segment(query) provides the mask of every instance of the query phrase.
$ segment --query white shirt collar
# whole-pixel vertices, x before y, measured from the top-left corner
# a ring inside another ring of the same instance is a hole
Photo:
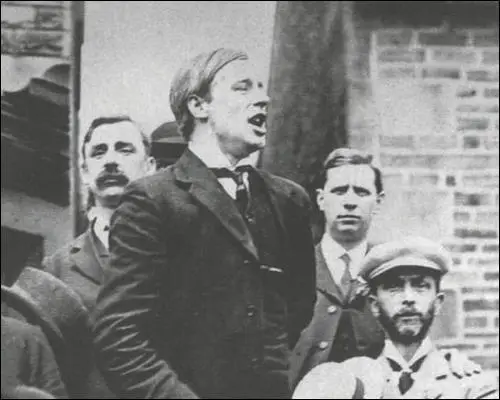
[[[395,346],[391,340],[386,340],[383,352],[383,355],[385,358],[389,358],[394,361],[401,366],[403,371],[411,372],[410,367],[417,361],[423,357],[429,355],[435,348],[430,338],[426,337],[423,341],[418,349],[415,353],[411,360],[407,362],[399,351]]]
[[[91,224],[93,231],[96,236],[107,250],[109,249],[109,213],[103,210],[99,207],[94,207],[88,211],[88,218]]]
[[[329,234],[325,233],[323,236],[321,243],[321,249],[328,267],[336,282],[340,282],[340,278],[343,272],[344,268],[339,268],[337,263],[339,259],[343,254],[347,253],[350,258],[350,271],[353,278],[358,276],[360,264],[367,252],[368,244],[366,240],[348,251],[332,238]],[[338,275],[339,279],[336,279]]]

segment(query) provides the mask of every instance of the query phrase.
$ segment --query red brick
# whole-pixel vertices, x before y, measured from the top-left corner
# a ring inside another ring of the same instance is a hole
[[[410,185],[413,186],[435,186],[438,184],[439,180],[439,175],[435,174],[411,174],[410,177]]]
[[[481,138],[476,136],[465,136],[464,139],[463,145],[464,149],[476,149],[480,147],[481,145]]]
[[[447,48],[445,49],[435,49],[432,54],[432,60],[439,62],[454,62],[460,64],[466,64],[475,63],[477,58],[476,56],[476,52],[472,50],[468,50],[453,48]]]
[[[460,206],[479,206],[490,205],[493,200],[490,194],[482,193],[455,193],[455,205]]]
[[[455,230],[455,236],[461,238],[467,238],[488,239],[495,239],[499,236],[495,230],[487,229],[459,228]]]
[[[484,51],[483,54],[482,62],[485,64],[490,65],[498,65],[499,63],[499,51],[497,50],[495,51]]]
[[[499,317],[496,317],[495,320],[495,327],[498,328],[499,326]]]
[[[482,251],[486,253],[498,253],[499,251],[499,245],[497,244],[487,244],[483,246]]]
[[[465,328],[483,328],[487,327],[488,323],[488,321],[487,317],[466,317],[465,320],[464,324]]]
[[[425,59],[425,51],[421,49],[413,49],[411,50],[403,48],[390,48],[380,50],[378,54],[378,61],[383,63],[388,62],[417,63],[422,63]]]
[[[419,43],[423,45],[434,46],[466,46],[467,36],[464,34],[458,34],[445,32],[439,33],[420,32],[419,37]]]
[[[484,91],[484,97],[489,98],[499,98],[499,88],[497,87],[493,87],[489,88],[485,88]]]
[[[388,148],[395,148],[414,149],[414,136],[397,136],[381,135],[380,138],[380,146]]]
[[[499,264],[499,258],[497,257],[493,257],[485,258],[487,257],[483,258],[473,258],[469,260],[469,265],[474,265],[480,267],[494,267],[498,268]]]
[[[381,68],[379,71],[379,77],[384,79],[403,78],[413,78],[417,75],[414,67],[388,67],[386,68]]]
[[[408,46],[412,39],[413,31],[410,29],[401,29],[403,30],[391,31],[380,31],[376,33],[376,42],[378,46]]]
[[[477,349],[477,345],[473,344],[459,343],[455,343],[457,344],[446,344],[438,345],[438,348],[443,350],[450,349],[456,349],[460,351],[471,351]]]
[[[476,311],[499,310],[499,299],[492,300],[494,299],[476,299],[474,300],[465,300],[463,306],[464,311]]]
[[[466,104],[461,104],[457,106],[456,111],[459,112],[476,112],[480,111],[480,105],[478,104],[470,104],[464,103]]]
[[[431,67],[430,67],[428,67],[423,69],[423,78],[456,79],[460,79],[461,75],[461,70],[458,68]]]
[[[484,273],[484,279],[487,281],[491,281],[498,282],[499,278],[499,272],[493,272],[489,271]]]
[[[471,294],[469,293],[479,294],[483,296],[485,296],[489,294],[497,294],[498,292],[498,288],[492,287],[488,287],[484,288],[480,287],[464,287],[466,288],[462,288],[461,292],[465,294]]]
[[[484,145],[487,150],[499,150],[499,138],[497,137],[489,137],[484,139]],[[497,187],[498,185],[498,180],[497,182]]]
[[[489,119],[485,118],[481,118],[477,117],[479,118],[458,118],[457,123],[458,121],[458,130],[462,131],[469,130],[487,130],[489,126]]]
[[[456,96],[460,98],[471,98],[476,96],[477,94],[477,89],[473,87],[469,87],[461,86],[463,87],[459,87],[457,90]]]
[[[456,136],[426,135],[428,136],[423,136],[419,138],[419,148],[426,149],[434,149],[445,150],[457,148],[458,140]]]
[[[499,75],[498,71],[488,70],[474,70],[470,71],[467,71],[467,78],[469,81],[486,82],[498,82],[499,80]]]
[[[451,187],[455,187],[457,185],[456,178],[456,177],[452,175],[447,175],[446,178],[445,182],[446,186]]]
[[[481,332],[482,333],[476,332],[478,333],[469,333],[465,334],[465,338],[478,339],[478,338],[487,339],[491,339],[496,338],[498,337],[498,333],[494,333],[494,332],[487,333]]]
[[[466,253],[475,252],[477,248],[478,247],[474,244],[448,244],[445,246],[447,250],[453,253]]]
[[[486,104],[481,106],[480,111],[488,113],[491,113],[498,114],[499,110],[499,108],[498,104]]]
[[[478,212],[476,216],[476,223],[481,224],[489,224],[493,223],[498,224],[498,220],[499,216],[498,211],[496,212]]]
[[[490,32],[478,32],[474,34],[473,43],[474,46],[481,47],[498,47],[499,43],[499,36],[498,31],[494,31]]]
[[[499,183],[499,178],[498,173],[483,173],[479,174],[464,174],[462,180],[464,186],[469,187],[492,188],[498,187]]]
[[[483,346],[484,350],[489,350],[491,353],[491,350],[497,350],[498,352],[499,347],[498,343],[487,343]]]
[[[456,267],[461,265],[462,263],[462,259],[459,257],[452,257],[453,266],[455,266]]]
[[[387,167],[402,168],[400,167],[439,169],[445,169],[455,171],[457,170],[486,169],[498,168],[498,155],[488,154],[490,155],[402,155],[396,155],[381,153],[381,162],[382,166]]]
[[[459,223],[463,223],[468,222],[471,220],[471,216],[470,213],[464,212],[455,212],[453,217],[455,222]]]
[[[470,357],[470,359],[478,364],[485,370],[497,370],[499,369],[499,365],[498,354],[491,356],[480,356]]]

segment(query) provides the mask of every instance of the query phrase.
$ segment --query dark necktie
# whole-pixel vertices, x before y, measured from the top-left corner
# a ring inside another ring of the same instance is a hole
[[[236,204],[240,212],[243,214],[246,212],[249,202],[249,192],[244,182],[244,174],[245,172],[249,173],[253,171],[253,167],[249,165],[245,165],[237,167],[234,171],[232,171],[226,168],[210,168],[217,178],[229,178],[233,179],[237,186],[236,189]]]
[[[423,356],[410,366],[411,372],[405,371],[401,373],[399,380],[398,386],[401,394],[405,394],[413,385],[414,381],[412,374],[418,371],[422,365],[424,360],[425,360],[426,356]],[[393,371],[398,372],[402,371],[402,367],[395,361],[387,357],[387,359]]]
[[[339,258],[344,262],[345,266],[343,273],[341,277],[340,285],[343,293],[345,297],[348,297],[351,287],[352,276],[350,272],[350,264],[351,260],[349,254],[345,253]]]

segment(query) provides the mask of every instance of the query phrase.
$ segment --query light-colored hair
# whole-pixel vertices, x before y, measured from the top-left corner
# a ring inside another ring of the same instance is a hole
[[[213,51],[200,54],[189,61],[176,74],[172,82],[170,92],[170,101],[171,109],[177,122],[179,131],[188,142],[194,128],[194,119],[188,108],[188,102],[191,96],[195,95],[210,102],[210,86],[217,72],[230,62],[237,60],[247,60],[248,56],[245,52],[229,49],[221,48]]]

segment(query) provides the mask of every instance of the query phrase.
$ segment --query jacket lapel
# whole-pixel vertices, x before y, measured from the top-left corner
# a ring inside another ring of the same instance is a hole
[[[331,297],[333,297],[340,303],[344,303],[344,297],[341,290],[335,282],[329,270],[322,252],[320,244],[318,244],[315,249],[316,253],[317,282],[317,288],[322,292]]]
[[[187,149],[176,165],[175,171],[176,179],[186,185],[190,194],[200,203],[213,213],[224,227],[229,231],[256,260],[258,260],[258,254],[250,232],[233,199],[228,195],[215,177],[201,160],[189,150]]]
[[[97,251],[91,237],[90,227],[85,233],[76,239],[74,244],[70,251],[73,264],[72,269],[87,279],[98,285],[102,284],[104,270],[103,261]]]
[[[367,283],[358,276],[357,276],[351,287],[348,298],[348,302],[351,303],[363,290],[364,292],[367,286]],[[367,247],[366,254],[374,247],[373,243],[368,242]]]

